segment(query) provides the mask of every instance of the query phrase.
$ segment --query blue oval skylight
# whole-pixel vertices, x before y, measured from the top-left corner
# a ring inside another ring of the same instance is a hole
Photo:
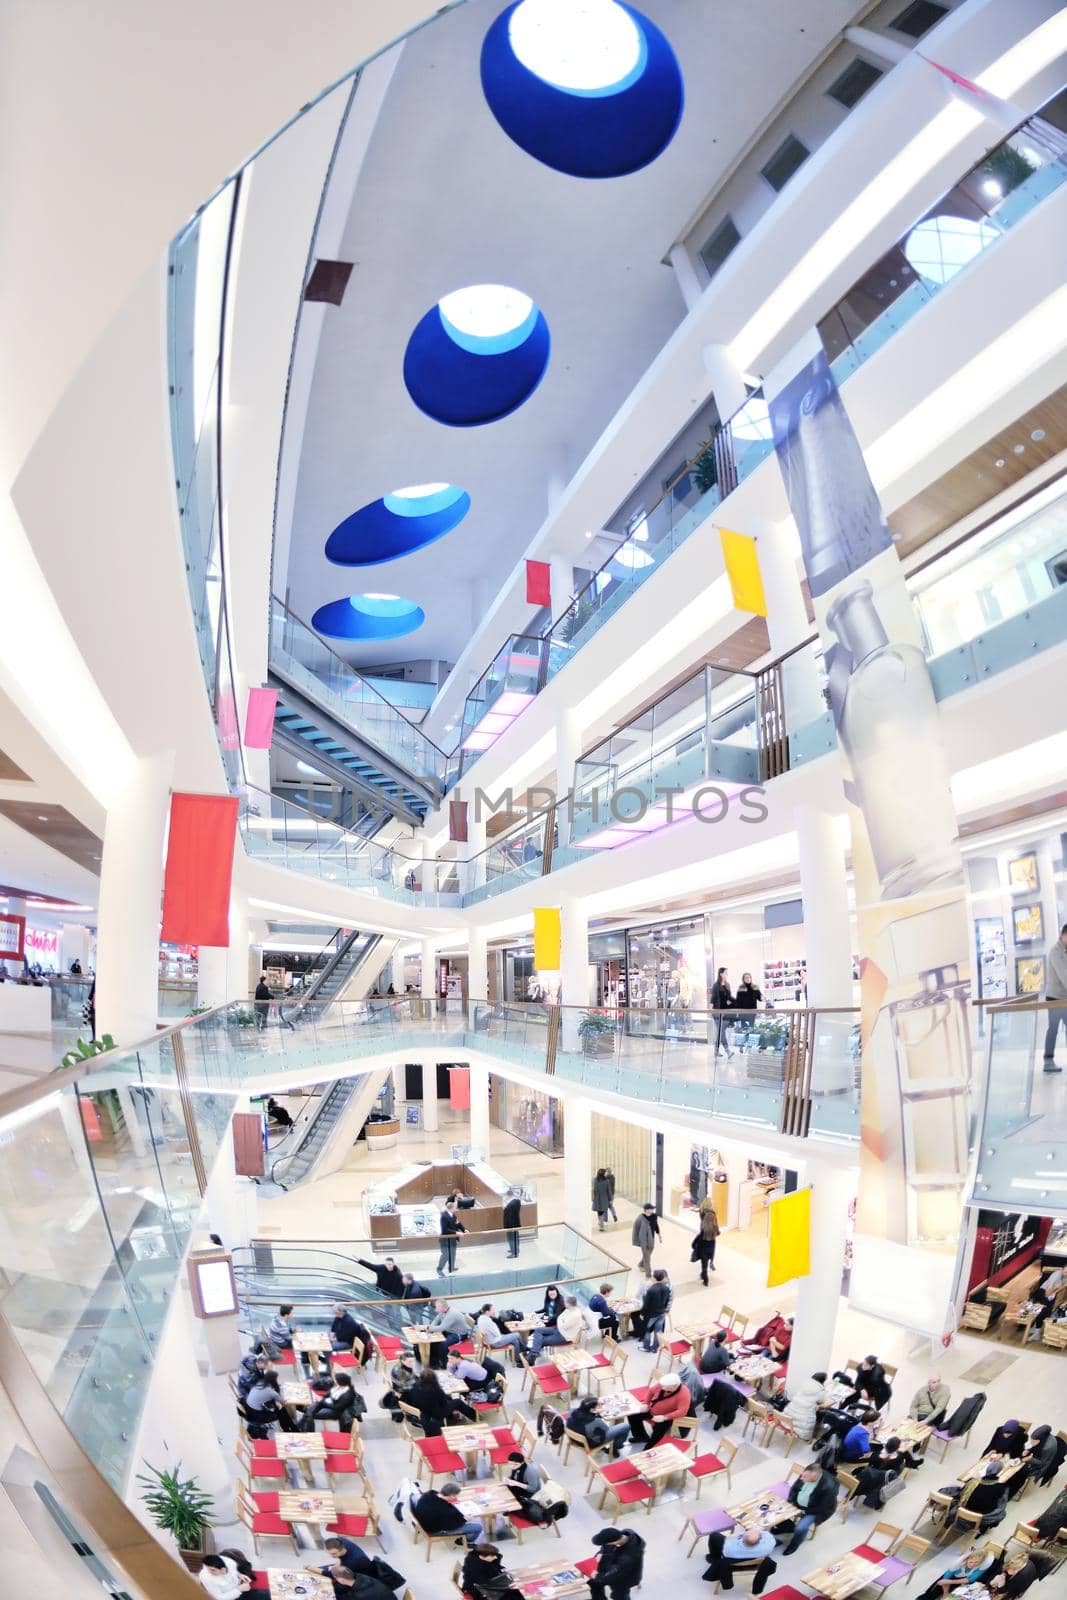
[[[472,285],[445,295],[420,321],[409,339],[404,361],[404,380],[413,402],[430,417],[452,426],[474,426],[497,420],[519,407],[539,385],[549,360],[550,340],[546,319],[528,295],[507,285]]]
[[[429,483],[399,488],[360,508],[337,526],[329,536],[325,548],[326,557],[336,564],[358,566],[393,560],[416,551],[444,536],[461,522],[470,508],[470,496],[458,486],[441,483]]]
[[[567,175],[594,178],[619,176],[639,170],[658,157],[673,138],[683,110],[684,84],[675,54],[662,32],[643,14],[617,0],[520,0],[500,14],[486,34],[481,55],[481,83],[491,112],[509,137],[531,156]]]
[[[399,596],[380,593],[364,593],[330,602],[318,608],[313,614],[312,625],[320,633],[331,638],[353,641],[366,640],[370,641],[397,638],[415,631],[426,620],[423,609],[411,601]]]

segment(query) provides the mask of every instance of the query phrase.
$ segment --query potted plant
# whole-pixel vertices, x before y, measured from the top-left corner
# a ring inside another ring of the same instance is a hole
[[[593,1056],[614,1054],[614,1019],[604,1012],[587,1011],[578,1024],[578,1036],[582,1041],[583,1053]]]
[[[214,1524],[211,1515],[213,1508],[213,1498],[198,1487],[195,1478],[181,1478],[181,1461],[169,1470],[158,1469],[145,1462],[149,1475],[138,1474],[137,1481],[143,1488],[142,1498],[157,1526],[170,1534],[176,1541],[181,1559],[192,1573],[199,1572],[204,1554],[208,1548],[206,1541],[207,1530]]]

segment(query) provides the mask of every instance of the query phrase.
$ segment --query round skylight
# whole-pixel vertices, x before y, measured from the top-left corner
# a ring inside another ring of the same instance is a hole
[[[746,441],[769,441],[773,436],[773,432],[768,403],[761,395],[754,395],[746,403],[730,420],[730,428],[734,438]]]
[[[427,483],[393,490],[384,498],[387,502],[392,499],[405,501],[414,500],[423,500],[437,496],[452,487],[446,483]]]
[[[646,55],[643,37],[631,14],[615,0],[521,0],[512,13],[507,29],[511,46],[520,63],[542,80],[570,93],[590,95],[617,92],[628,85],[641,71]]]
[[[470,497],[461,487],[442,482],[430,482],[399,488],[358,509],[336,527],[326,541],[326,558],[339,565],[360,566],[398,559],[442,538],[462,521],[470,507]]]
[[[546,320],[530,296],[513,287],[497,284],[475,284],[447,293],[422,317],[410,336],[404,359],[404,381],[415,404],[433,419],[454,426],[473,426],[497,420],[519,407],[539,385],[550,356],[550,339]]]
[[[988,219],[973,219],[950,215],[939,215],[922,221],[910,231],[904,244],[905,256],[918,275],[929,282],[944,285],[999,237],[1001,230]]]
[[[425,622],[425,612],[415,603],[397,595],[378,592],[368,592],[333,601],[318,608],[313,614],[312,625],[320,633],[331,638],[354,641],[365,640],[381,640],[401,637],[414,631]]]
[[[476,354],[499,354],[518,347],[530,336],[539,312],[530,297],[511,287],[493,284],[472,285],[444,296],[437,304],[443,326],[451,339],[462,348]]]

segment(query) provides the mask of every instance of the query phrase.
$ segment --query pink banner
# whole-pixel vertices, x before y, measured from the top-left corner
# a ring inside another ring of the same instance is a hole
[[[249,749],[267,749],[271,748],[277,696],[277,691],[265,688],[253,688],[249,690],[245,721],[244,746]]]

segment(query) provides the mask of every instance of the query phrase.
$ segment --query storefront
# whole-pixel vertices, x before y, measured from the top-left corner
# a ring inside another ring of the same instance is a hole
[[[564,1148],[564,1113],[563,1102],[548,1094],[492,1074],[490,1078],[490,1120],[492,1124],[511,1134],[540,1153],[551,1156],[562,1156]]]
[[[598,1007],[613,1008],[628,1005],[626,934],[622,929],[591,935],[588,944],[589,961],[592,968],[595,987],[593,1001]]]

